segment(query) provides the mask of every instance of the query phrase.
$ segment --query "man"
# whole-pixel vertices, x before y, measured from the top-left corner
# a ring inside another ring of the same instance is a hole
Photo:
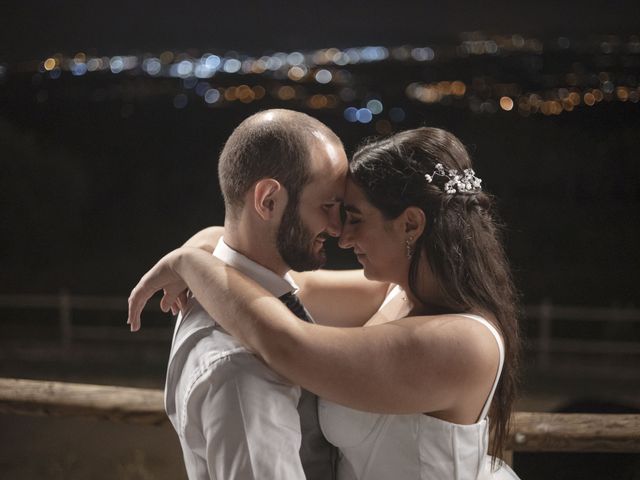
[[[291,384],[274,372],[214,322],[195,299],[191,297],[176,325],[167,374],[165,404],[168,415],[179,436],[189,478],[194,479],[323,479],[334,478],[334,452],[319,430],[315,396]],[[340,140],[327,126],[305,114],[283,110],[269,110],[245,119],[230,136],[220,156],[219,179],[225,203],[224,239],[220,239],[212,254],[253,279],[276,297],[289,297],[298,290],[287,270],[317,269],[325,262],[324,241],[330,236],[338,237],[341,229],[339,210],[347,169],[347,160]],[[186,244],[196,245],[205,231]]]

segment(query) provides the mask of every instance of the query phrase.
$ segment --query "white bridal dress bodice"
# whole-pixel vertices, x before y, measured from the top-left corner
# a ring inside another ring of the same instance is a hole
[[[515,474],[505,463],[496,471],[491,471],[491,457],[487,455],[489,436],[489,421],[487,414],[504,364],[504,347],[499,332],[486,320],[477,315],[463,315],[481,323],[494,335],[500,351],[500,363],[493,387],[477,423],[466,425],[452,423],[422,414],[394,415],[363,412],[320,399],[319,404],[319,417],[321,426],[326,438],[340,450],[338,465],[338,480],[485,480],[518,480]],[[397,286],[387,297],[383,306],[401,291]]]

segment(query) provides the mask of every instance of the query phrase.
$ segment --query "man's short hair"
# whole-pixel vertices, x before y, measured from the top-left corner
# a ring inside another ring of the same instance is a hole
[[[282,184],[287,190],[289,202],[298,202],[301,191],[310,180],[310,165],[311,146],[320,140],[316,136],[318,132],[335,144],[342,146],[341,142],[334,132],[321,122],[303,113],[288,110],[274,109],[257,113],[246,119],[236,128],[228,139],[220,155],[218,168],[219,180],[227,215],[235,216],[243,206],[245,194],[256,181],[265,178],[273,178]]]

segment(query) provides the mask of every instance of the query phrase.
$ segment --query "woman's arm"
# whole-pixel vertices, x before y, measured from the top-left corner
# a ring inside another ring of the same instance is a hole
[[[182,247],[190,247],[199,248],[209,253],[213,252],[219,240],[224,235],[224,227],[218,226],[210,226],[198,232],[187,240]]]
[[[298,295],[317,323],[330,326],[351,327],[362,326],[376,313],[383,301],[389,289],[389,283],[371,281],[365,278],[362,270],[343,270],[339,271],[325,270],[318,270],[310,272],[290,272],[300,289]]]
[[[224,235],[224,227],[210,226],[198,232],[188,239],[183,245],[183,247],[187,247],[198,248],[210,254],[212,254],[219,240]],[[188,293],[188,289],[185,288],[178,296],[170,308],[173,314],[175,315],[187,305]]]
[[[172,303],[176,291],[186,284],[207,311],[229,332],[262,357],[269,366],[295,383],[325,398],[356,409],[387,413],[410,413],[443,411],[452,408],[469,395],[486,394],[482,389],[495,375],[498,361],[498,353],[492,335],[477,322],[457,316],[415,317],[370,327],[356,328],[340,328],[309,324],[298,319],[275,297],[236,270],[226,266],[205,252],[191,248],[183,248],[170,253],[142,278],[131,294],[129,317],[133,330],[138,330],[141,309],[155,291],[164,288],[166,293],[161,302],[162,309],[167,310]]]

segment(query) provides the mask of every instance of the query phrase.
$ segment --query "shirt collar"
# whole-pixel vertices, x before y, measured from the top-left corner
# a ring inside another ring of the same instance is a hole
[[[220,238],[213,252],[215,257],[246,275],[267,290],[274,296],[279,297],[290,292],[295,293],[298,291],[298,287],[288,272],[282,277],[228,246],[225,242],[223,238]]]

